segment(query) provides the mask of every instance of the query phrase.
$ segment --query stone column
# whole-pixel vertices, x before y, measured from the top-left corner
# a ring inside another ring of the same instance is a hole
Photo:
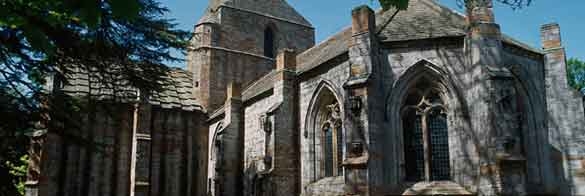
[[[274,84],[274,99],[275,105],[269,109],[269,115],[274,117],[274,124],[272,132],[274,140],[272,165],[273,169],[270,177],[275,186],[273,190],[273,194],[287,196],[299,195],[300,186],[299,184],[300,180],[299,175],[300,166],[299,157],[299,147],[298,143],[299,137],[296,116],[298,115],[297,110],[297,103],[296,66],[296,54],[294,50],[286,49],[277,54],[276,65],[277,78]]]
[[[243,133],[244,127],[243,104],[241,96],[241,88],[239,83],[231,82],[227,88],[227,98],[224,106],[225,114],[224,124],[225,128],[221,137],[220,157],[223,158],[219,160],[221,165],[217,173],[220,185],[219,195],[224,196],[233,196],[242,195],[243,189],[242,181],[243,167]]]
[[[545,52],[545,69],[546,91],[547,109],[549,113],[548,124],[549,130],[553,138],[552,142],[558,147],[562,141],[559,137],[568,134],[560,132],[566,129],[564,128],[570,126],[567,121],[566,108],[571,98],[566,96],[570,91],[567,79],[566,60],[565,50],[561,42],[560,28],[558,24],[546,24],[541,27],[541,40],[543,49]]]
[[[559,188],[560,194],[580,195],[585,194],[585,182],[582,180],[585,175],[585,153],[583,153],[582,144],[585,139],[584,133],[585,129],[583,102],[582,103],[583,95],[568,85],[567,74],[567,66],[565,50],[561,41],[561,32],[558,24],[546,24],[541,27],[541,36],[542,44],[545,54],[544,62],[546,91],[546,98],[548,117],[547,123],[549,135],[551,143],[561,156],[563,160],[553,160],[558,176],[557,180],[559,184],[567,184],[568,186]]]
[[[503,64],[502,57],[502,47],[500,27],[495,21],[492,0],[465,0],[468,18],[468,33],[466,39],[466,51],[469,59],[468,72],[470,76],[469,87],[465,93],[467,101],[470,105],[470,115],[473,123],[471,135],[475,142],[475,146],[478,147],[476,157],[472,157],[476,165],[472,166],[477,168],[479,175],[475,177],[471,174],[461,174],[476,180],[476,182],[461,182],[466,186],[473,187],[477,187],[477,190],[469,190],[482,195],[494,195],[501,194],[503,190],[500,166],[497,158],[499,137],[506,134],[510,129],[500,126],[503,123],[507,123],[500,118],[506,115],[506,111],[500,111],[498,108],[500,98],[508,96],[508,94],[499,94],[502,92],[514,95],[509,91],[514,91],[514,80],[513,76]]]
[[[349,48],[350,74],[348,80],[344,86],[346,90],[345,111],[344,125],[346,132],[345,154],[344,161],[346,189],[347,194],[368,195],[376,195],[382,189],[383,172],[382,155],[385,150],[382,146],[384,128],[382,128],[384,108],[382,91],[380,78],[378,54],[379,54],[378,43],[375,33],[375,14],[368,6],[361,6],[352,10],[352,36]]]

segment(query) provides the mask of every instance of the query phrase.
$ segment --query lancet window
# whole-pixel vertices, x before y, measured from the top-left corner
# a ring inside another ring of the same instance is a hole
[[[405,167],[406,177],[408,181],[438,181],[450,179],[450,170],[448,125],[446,107],[441,96],[441,89],[435,87],[428,81],[425,80],[416,84],[414,88],[409,93],[402,110],[402,116],[404,143]]]

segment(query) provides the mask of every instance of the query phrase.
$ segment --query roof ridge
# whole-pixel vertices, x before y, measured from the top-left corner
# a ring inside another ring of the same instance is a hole
[[[268,0],[210,0],[207,8],[203,16],[198,23],[199,25],[203,22],[217,22],[218,18],[215,16],[216,12],[219,7],[228,7],[251,12],[256,13],[260,13],[272,17],[282,19],[302,25],[312,27],[314,26],[311,23],[291,5],[285,0],[273,0],[269,3],[264,1]],[[269,9],[268,6],[272,6],[273,9]]]

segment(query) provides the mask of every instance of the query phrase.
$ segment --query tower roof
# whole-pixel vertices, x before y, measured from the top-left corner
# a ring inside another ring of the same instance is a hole
[[[290,5],[284,0],[210,0],[209,5],[205,12],[203,16],[199,21],[198,24],[209,23],[218,23],[219,21],[218,12],[217,12],[220,7],[225,7],[247,11],[276,18],[290,22],[295,23],[306,26],[312,26],[309,22]]]

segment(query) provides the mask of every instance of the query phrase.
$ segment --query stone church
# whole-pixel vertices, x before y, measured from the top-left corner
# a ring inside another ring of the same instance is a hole
[[[348,27],[315,45],[315,28],[284,0],[210,0],[204,15],[195,26],[188,54],[186,70],[174,69],[167,74],[172,83],[164,86],[164,92],[147,94],[129,87],[113,92],[109,87],[91,83],[93,75],[85,69],[71,76],[69,83],[53,89],[77,96],[99,96],[93,108],[80,112],[79,136],[98,144],[99,148],[73,142],[55,131],[34,135],[32,142],[27,195],[56,196],[94,195],[167,196],[191,195],[195,196],[392,195],[585,195],[585,112],[583,95],[567,86],[566,60],[559,24],[545,24],[540,30],[543,48],[533,48],[502,33],[492,9],[492,0],[466,0],[466,14],[460,14],[432,0],[411,0],[407,11],[373,11],[367,6],[355,7],[347,19]],[[105,114],[104,104],[116,104],[115,116]],[[112,94],[125,94],[130,99],[110,99]]]

